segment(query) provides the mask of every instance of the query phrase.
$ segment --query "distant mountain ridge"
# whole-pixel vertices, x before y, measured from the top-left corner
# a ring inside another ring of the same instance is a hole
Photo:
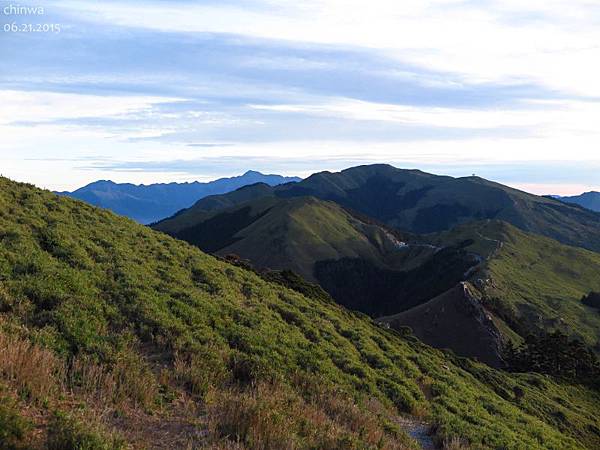
[[[444,231],[473,220],[493,219],[508,222],[524,231],[544,235],[565,244],[600,251],[600,214],[555,199],[537,196],[477,177],[456,178],[430,174],[417,170],[402,170],[389,165],[378,164],[350,168],[337,173],[327,172],[317,173],[300,182],[273,187],[262,185],[249,186],[231,193],[201,199],[189,209],[161,222],[161,228],[172,230],[187,227],[202,219],[206,213],[233,206],[252,199],[270,195],[282,198],[309,196],[333,202],[401,230],[422,234]]]
[[[271,186],[292,182],[301,181],[299,177],[286,177],[279,175],[265,174],[255,171],[248,171],[242,175],[229,178],[223,178],[208,182],[174,183],[165,183],[145,185],[136,185],[128,183],[117,183],[107,180],[101,180],[90,184],[72,192],[60,192],[59,194],[82,200],[93,205],[109,209],[118,214],[123,215],[144,224],[148,224],[170,216],[181,210],[189,207],[202,198],[208,196],[227,193],[251,184],[262,183]]]
[[[600,192],[594,191],[589,192],[576,196],[565,196],[567,197],[557,196],[556,198],[566,203],[572,203],[576,204],[593,211],[600,212]]]

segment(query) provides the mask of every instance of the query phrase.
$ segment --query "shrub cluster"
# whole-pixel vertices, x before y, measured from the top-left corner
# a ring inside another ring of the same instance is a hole
[[[600,293],[598,292],[590,292],[590,293],[582,298],[582,303],[588,306],[595,308],[600,309]]]
[[[594,351],[578,340],[569,338],[559,331],[528,336],[522,345],[515,347],[511,343],[507,345],[504,352],[509,371],[520,372],[535,372],[550,375],[561,378],[580,382],[585,381],[595,381],[600,374],[600,362]]]

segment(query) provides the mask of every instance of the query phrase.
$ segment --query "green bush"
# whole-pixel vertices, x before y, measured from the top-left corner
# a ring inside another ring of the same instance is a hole
[[[49,425],[47,446],[48,450],[121,450],[126,448],[123,442],[119,439],[96,430],[88,428],[82,423],[77,420],[62,413],[57,413]]]
[[[16,405],[10,400],[8,398],[0,397],[0,450],[16,450],[22,448],[22,440],[29,428],[28,422],[19,415]]]

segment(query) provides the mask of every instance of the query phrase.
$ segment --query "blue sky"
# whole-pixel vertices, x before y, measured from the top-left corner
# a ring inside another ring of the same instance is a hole
[[[600,82],[600,4],[590,0],[423,0],[391,1],[326,0],[116,1],[63,0],[32,3],[0,1],[2,24],[60,24],[60,33],[0,33],[0,171],[5,175],[53,189],[71,189],[100,178],[139,183],[209,179],[238,174],[248,169],[304,176],[318,170],[338,170],[352,165],[379,162],[458,176],[476,174],[538,193],[573,193],[600,188]],[[5,15],[5,6],[43,6],[42,15]]]

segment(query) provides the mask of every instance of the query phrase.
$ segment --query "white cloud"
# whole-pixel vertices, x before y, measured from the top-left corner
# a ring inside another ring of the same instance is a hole
[[[79,119],[90,117],[115,117],[148,111],[156,104],[178,101],[174,98],[143,96],[105,96],[63,93],[32,91],[0,90],[0,103],[3,107],[0,111],[0,125],[24,121],[31,122],[49,122],[54,120],[74,118]]]
[[[204,4],[199,2],[51,1],[47,10],[85,20],[70,23],[70,29],[80,27],[76,38],[86,40],[87,21],[98,25],[142,28],[155,34],[152,42],[160,42],[161,32],[204,32],[229,33],[246,42],[261,38],[334,45],[398,61],[398,71],[385,65],[386,75],[419,80],[421,86],[462,88],[470,83],[525,83],[562,92],[564,100],[519,100],[519,93],[499,108],[434,107],[371,102],[334,97],[323,90],[303,89],[301,76],[288,85],[261,79],[235,77],[236,73],[202,73],[202,65],[194,66],[185,74],[176,68],[157,84],[158,70],[147,70],[133,58],[124,65],[138,69],[134,80],[128,71],[96,73],[86,65],[69,79],[74,86],[136,85],[151,89],[157,85],[192,85],[196,102],[217,92],[225,97],[252,97],[254,111],[272,116],[253,115],[242,102],[211,110],[211,103],[192,109],[161,110],[161,105],[181,99],[149,95],[90,95],[28,91],[0,90],[0,158],[4,170],[48,186],[72,187],[94,178],[107,177],[143,182],[186,178],[190,174],[125,172],[81,171],[80,155],[97,155],[115,160],[166,160],[176,158],[193,160],[199,156],[260,155],[267,160],[284,156],[290,161],[320,161],[315,169],[340,169],[349,161],[426,164],[463,163],[466,167],[487,162],[565,160],[598,161],[600,100],[600,6],[596,0],[472,0],[347,0],[265,1],[262,7],[235,6],[235,2]],[[190,133],[228,126],[225,132],[254,127],[258,129],[279,112],[284,118],[273,127],[307,135],[301,143],[288,138],[265,142],[237,142],[235,147],[191,149],[184,142],[130,141],[126,139],[160,136],[169,133]],[[377,140],[355,142],[342,134],[358,122],[394,124],[473,131],[473,137],[423,138],[408,142]],[[272,57],[268,52],[238,56],[236,70],[268,67],[274,69],[334,72],[336,66],[325,58],[310,59],[310,48],[305,59],[296,55]],[[346,127],[332,128],[328,139],[311,140],[312,122],[293,121],[295,115],[348,120]],[[475,138],[481,129],[524,129],[524,135]],[[58,79],[45,79],[44,72],[30,75],[30,84],[60,84]],[[50,157],[74,158],[73,162],[23,162],[24,158]],[[406,62],[431,69],[431,77],[424,70],[406,71]],[[528,184],[531,189],[550,189],[554,184]],[[319,159],[325,154],[334,156],[327,163]]]
[[[276,8],[251,9],[241,6],[224,5],[220,6],[178,2],[148,3],[141,11],[138,4],[118,2],[67,2],[64,7],[71,11],[77,10],[90,20],[99,20],[105,23],[175,32],[217,32],[241,34],[246,36],[377,48],[404,61],[416,63],[433,69],[455,72],[470,81],[517,81],[528,80],[554,88],[582,95],[600,95],[600,85],[596,82],[600,76],[600,10],[596,1],[579,0],[521,1],[490,0],[486,1],[420,0],[308,0],[300,3],[287,1],[275,2]]]

